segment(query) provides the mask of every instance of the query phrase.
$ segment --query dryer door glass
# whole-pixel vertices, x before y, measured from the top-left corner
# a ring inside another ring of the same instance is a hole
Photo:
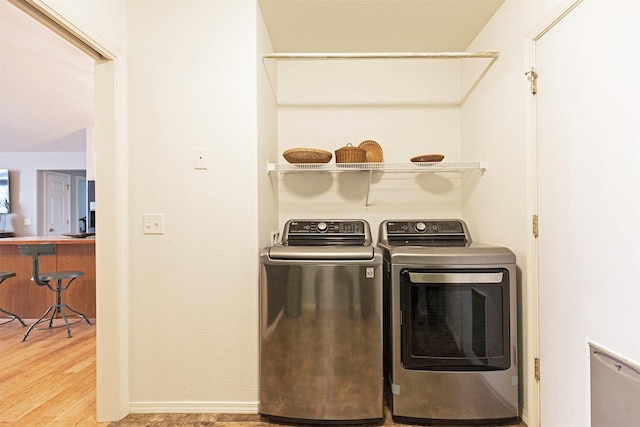
[[[464,269],[414,270],[407,269],[401,273],[402,351],[401,359],[404,368],[411,369],[448,370],[493,370],[506,369],[510,367],[509,318],[509,272],[504,269],[484,269],[468,270]]]

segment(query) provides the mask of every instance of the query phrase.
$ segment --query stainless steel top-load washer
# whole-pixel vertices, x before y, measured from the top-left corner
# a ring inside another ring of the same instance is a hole
[[[260,412],[262,416],[277,420],[320,423],[346,424],[381,421],[383,416],[382,315],[382,257],[380,249],[373,245],[369,224],[363,220],[290,220],[285,224],[281,242],[264,250],[261,255],[260,294]]]
[[[473,242],[466,224],[460,220],[402,220],[386,220],[380,225],[378,246],[383,250],[384,266],[384,355],[385,373],[390,391],[391,413],[395,420],[426,423],[507,425],[518,421],[518,392],[515,255],[508,248],[483,245]]]

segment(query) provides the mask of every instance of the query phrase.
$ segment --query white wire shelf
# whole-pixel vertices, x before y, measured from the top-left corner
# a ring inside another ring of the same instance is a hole
[[[369,207],[369,194],[371,189],[372,173],[461,173],[474,170],[482,172],[487,170],[487,161],[460,161],[458,162],[425,162],[393,163],[384,162],[376,163],[300,163],[296,164],[284,163],[267,163],[267,173],[284,173],[340,172],[338,173],[368,172],[368,182],[366,196],[365,205]]]
[[[276,172],[294,172],[299,173],[319,171],[326,172],[356,172],[360,171],[377,172],[410,173],[441,172],[445,172],[458,173],[469,170],[476,170],[485,171],[487,168],[487,161],[460,161],[456,162],[425,162],[391,163],[387,162],[375,163],[300,163],[296,164],[284,163],[267,163],[267,173]]]

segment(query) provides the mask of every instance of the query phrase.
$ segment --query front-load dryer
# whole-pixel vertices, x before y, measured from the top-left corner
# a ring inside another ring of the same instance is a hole
[[[392,416],[397,421],[448,424],[509,424],[518,422],[518,392],[515,255],[507,248],[473,243],[465,222],[458,220],[385,220],[380,226],[378,246],[383,250],[384,328],[384,362]]]

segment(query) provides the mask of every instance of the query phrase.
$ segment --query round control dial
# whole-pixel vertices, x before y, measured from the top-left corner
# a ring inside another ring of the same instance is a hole
[[[324,222],[319,222],[317,225],[317,230],[320,232],[324,232],[326,231],[328,227],[326,223]]]
[[[423,222],[417,222],[414,226],[415,230],[418,232],[423,232],[425,231],[427,227],[425,223]]]

